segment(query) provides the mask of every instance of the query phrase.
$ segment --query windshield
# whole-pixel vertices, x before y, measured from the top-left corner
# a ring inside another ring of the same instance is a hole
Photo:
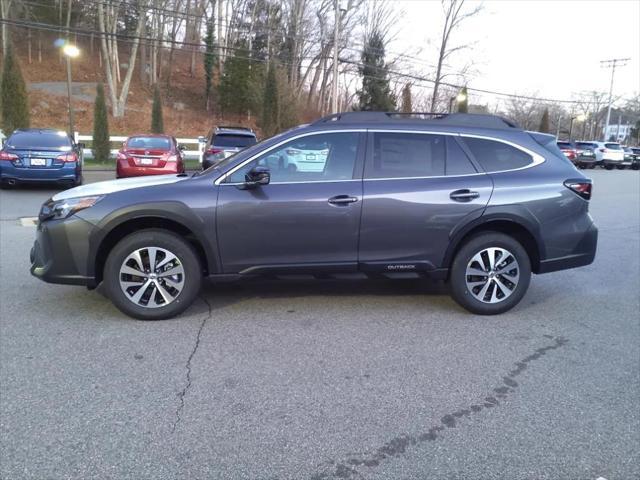
[[[213,145],[220,147],[238,147],[242,148],[250,146],[256,144],[256,137],[248,135],[226,134],[217,134],[214,138]]]
[[[66,132],[48,131],[16,131],[6,141],[7,146],[11,148],[24,149],[37,148],[35,149],[50,148],[62,150],[69,149],[72,145],[70,139]]]
[[[144,137],[140,136],[138,137],[130,137],[127,141],[126,146],[127,148],[146,149],[154,149],[171,150],[171,142],[169,138],[163,137]]]

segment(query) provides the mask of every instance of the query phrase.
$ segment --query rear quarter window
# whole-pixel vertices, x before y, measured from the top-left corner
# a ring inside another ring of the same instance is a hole
[[[486,172],[493,172],[516,169],[530,165],[533,161],[532,156],[521,150],[512,146],[498,141],[469,137],[461,137],[477,161]]]

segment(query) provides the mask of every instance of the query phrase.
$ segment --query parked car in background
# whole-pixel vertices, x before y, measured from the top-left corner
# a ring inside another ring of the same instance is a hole
[[[136,135],[128,137],[117,154],[116,167],[116,177],[120,178],[149,175],[175,174],[184,173],[185,169],[181,146],[179,146],[175,138],[169,135],[153,134],[151,135]]]
[[[575,146],[572,142],[568,141],[557,141],[556,143],[561,152],[573,163],[575,164],[577,159],[577,151]]]
[[[596,164],[596,158],[595,151],[598,145],[592,142],[578,141],[574,143],[577,155],[576,164],[581,168],[595,168]]]
[[[632,151],[635,155],[635,159],[632,164],[632,169],[636,170],[640,170],[640,147],[630,147]]]
[[[291,130],[246,149],[193,176],[171,175],[97,183],[59,193],[43,204],[31,258],[31,273],[46,282],[85,285],[92,288],[103,282],[105,292],[120,310],[133,317],[150,320],[172,317],[184,311],[197,297],[204,276],[228,280],[264,275],[268,277],[294,275],[408,278],[428,277],[448,281],[453,299],[475,314],[499,314],[517,305],[526,293],[532,275],[589,265],[595,257],[598,232],[588,211],[593,183],[563,157],[552,135],[524,131],[509,121],[493,115],[443,114],[420,118],[386,112],[350,112],[333,115]],[[321,157],[322,168],[299,170],[280,160],[293,155],[288,150]],[[68,261],[72,249],[75,261]]]
[[[66,132],[52,129],[34,129],[19,129],[13,132],[5,141],[0,152],[0,180],[3,186],[11,186],[24,183],[53,183],[62,184],[68,187],[82,184],[83,144],[76,144]]]
[[[640,169],[640,148],[623,147],[624,154],[624,158],[623,165],[632,169],[636,170]]]
[[[206,169],[243,149],[251,146],[257,143],[257,139],[255,134],[252,129],[246,127],[234,126],[218,126],[211,130],[206,137],[200,137],[205,144],[202,159],[202,168]]]
[[[615,142],[611,142],[591,141],[597,145],[595,151],[597,164],[600,165],[609,170],[616,168],[623,169],[624,152],[620,144]]]

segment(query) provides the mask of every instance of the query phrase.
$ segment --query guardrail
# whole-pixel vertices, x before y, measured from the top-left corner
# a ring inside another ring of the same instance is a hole
[[[183,151],[184,159],[198,159],[201,163],[202,159],[202,155],[204,148],[204,143],[197,138],[176,138],[179,145],[195,145],[197,149],[187,149]],[[74,135],[76,143],[87,142],[92,142],[93,139],[92,135],[82,135],[77,132]],[[110,142],[117,143],[122,143],[129,137],[123,136],[110,136],[109,138]],[[93,154],[91,148],[84,148],[83,151],[85,158],[93,158]],[[114,160],[119,149],[111,149],[111,156]]]

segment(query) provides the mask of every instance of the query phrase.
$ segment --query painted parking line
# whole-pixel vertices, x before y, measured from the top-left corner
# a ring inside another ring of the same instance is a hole
[[[22,217],[19,219],[21,226],[26,227],[33,227],[37,226],[38,217]]]

